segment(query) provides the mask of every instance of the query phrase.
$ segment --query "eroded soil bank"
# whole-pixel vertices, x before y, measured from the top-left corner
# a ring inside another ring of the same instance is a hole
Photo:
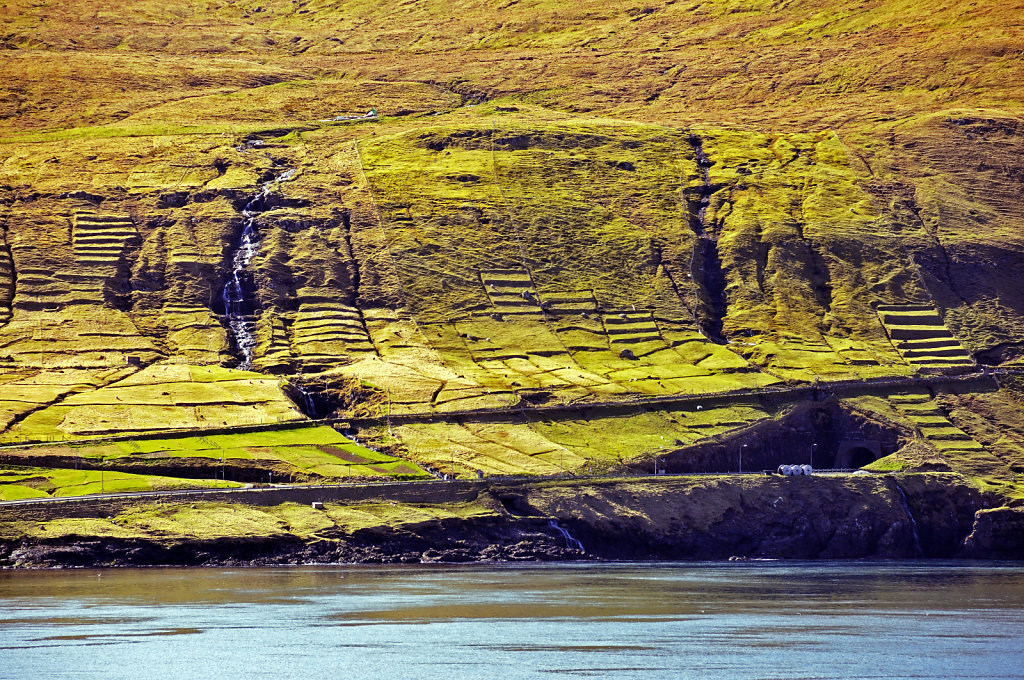
[[[720,560],[732,558],[853,559],[959,558],[1024,559],[1024,508],[1003,506],[998,498],[983,494],[960,477],[946,473],[838,477],[676,477],[654,480],[563,481],[532,483],[480,483],[425,503],[412,498],[325,503],[324,510],[293,502],[261,506],[247,503],[129,504],[87,507],[69,516],[49,518],[44,508],[5,508],[0,515],[0,566],[7,568],[174,565],[234,565],[589,560]]]

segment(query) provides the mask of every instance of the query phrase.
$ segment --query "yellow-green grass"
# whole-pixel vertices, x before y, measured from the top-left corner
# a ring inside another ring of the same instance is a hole
[[[280,380],[260,374],[212,366],[190,366],[182,364],[156,364],[128,376],[91,389],[79,389],[53,406],[36,410],[2,435],[4,441],[86,438],[181,428],[199,429],[243,425],[255,425],[302,419],[294,404],[282,393]],[[65,379],[66,373],[61,373],[55,379]]]
[[[560,291],[593,290],[599,302],[608,306],[649,305],[663,296],[673,317],[688,318],[677,296],[664,296],[670,284],[653,285],[654,278],[667,276],[648,265],[650,250],[644,229],[687,252],[690,235],[678,199],[665,187],[679,184],[679,174],[687,161],[679,147],[680,136],[660,128],[612,121],[581,121],[573,125],[552,126],[524,117],[519,124],[505,116],[493,127],[487,119],[471,126],[429,128],[361,145],[364,163],[379,200],[407,298],[424,318],[449,315],[469,306],[490,304],[480,281],[480,271],[523,266],[522,254],[541,295]],[[619,163],[635,163],[636,171],[618,169]],[[533,148],[517,150],[522,138]],[[616,279],[606,277],[609,269],[620,272]],[[697,175],[691,160],[687,173]],[[438,229],[446,221],[455,228]],[[542,159],[546,167],[533,166]]]
[[[289,469],[326,479],[361,477],[385,477],[408,478],[427,477],[426,473],[414,463],[361,446],[329,427],[317,426],[288,429],[200,436],[144,439],[56,449],[46,447],[32,450],[38,456],[57,452],[78,457],[85,461],[110,462],[134,460],[167,463],[175,459],[199,459],[214,467],[218,461],[265,461],[271,470],[282,470],[277,464],[282,463]]]
[[[136,474],[108,471],[21,467],[7,467],[0,469],[0,500],[16,500],[30,498],[62,497],[106,493],[242,487],[242,483],[219,480],[186,479],[164,476]]]
[[[539,315],[510,318],[505,329],[488,319],[464,318],[476,310],[495,311],[480,277],[495,268],[528,272],[541,297],[591,291],[605,308],[653,309],[661,325],[693,328],[700,290],[692,281],[690,206],[664,188],[674,184],[682,191],[694,191],[700,181],[686,135],[664,128],[585,118],[549,124],[530,111],[472,125],[425,128],[360,146],[380,207],[405,297],[422,320],[459,317],[457,338],[435,346],[443,355],[468,351],[468,359],[484,366],[479,379],[537,387],[567,387],[557,374],[544,373],[547,384],[538,384],[528,371],[523,382],[505,357],[533,349],[549,357],[567,349],[586,372],[611,378],[631,391],[645,391],[641,376],[617,357],[616,337],[585,320],[566,322],[554,338]],[[736,349],[781,378],[802,380],[901,375],[911,371],[890,344],[870,303],[908,294],[907,283],[893,279],[907,258],[888,243],[870,196],[860,186],[864,172],[852,167],[842,142],[835,134],[765,135],[708,128],[698,130],[713,161],[711,180],[729,188],[713,195],[706,223],[717,239],[729,293],[725,330],[740,336]],[[665,335],[668,345],[644,342],[634,345],[642,363],[687,365],[664,351],[675,341]],[[821,254],[821,248],[852,248],[855,241],[864,256],[855,268]],[[777,271],[772,280],[761,279],[764,266]],[[655,378],[685,377],[671,371]],[[482,359],[496,352],[501,362]]]
[[[129,316],[119,310],[98,304],[76,304],[77,297],[70,291],[52,300],[52,304],[66,307],[32,311],[17,309],[13,319],[0,329],[0,341],[3,345],[3,354],[21,365],[50,370],[71,369],[100,369],[126,366],[126,357],[133,356],[150,362],[162,355],[152,339],[141,335]],[[27,303],[36,302],[31,295],[21,293],[15,299],[16,306],[23,298]],[[48,265],[55,268],[60,266],[60,262],[50,261]],[[20,267],[24,265],[16,255]]]
[[[398,528],[403,525],[457,518],[482,518],[496,515],[495,511],[478,502],[433,504],[429,505],[397,503],[364,503],[347,505],[325,502],[323,510],[314,510],[310,506],[288,503],[267,507],[211,502],[197,502],[189,504],[139,504],[108,517],[64,518],[42,522],[0,521],[0,537],[59,538],[69,536],[88,536],[126,538],[147,538],[162,542],[173,542],[184,539],[211,540],[240,537],[254,538],[290,535],[306,538],[329,536],[380,527]]]
[[[275,82],[307,83],[311,77],[422,82],[425,72],[443,96],[449,88],[481,97],[512,93],[565,110],[610,110],[629,117],[675,121],[724,120],[766,127],[890,127],[893,119],[957,102],[966,105],[1010,105],[1020,102],[1021,67],[1016,58],[1015,5],[987,0],[970,7],[934,5],[915,0],[852,7],[821,0],[781,7],[764,0],[738,7],[728,0],[691,5],[659,1],[636,7],[594,0],[579,4],[545,0],[520,13],[497,2],[405,3],[393,1],[341,5],[310,1],[299,15],[291,3],[269,0],[256,14],[237,6],[186,2],[172,6],[148,0],[115,15],[108,3],[89,0],[73,5],[39,5],[22,0],[8,4],[3,19],[8,28],[9,73],[26,97],[47,102],[47,85],[59,75],[82,86],[70,92],[67,107],[12,108],[10,126],[19,130],[112,122],[193,95],[236,96],[241,122],[266,115],[245,99],[246,90],[271,90],[266,99],[288,119],[346,108],[298,99],[294,108],[274,97]],[[171,111],[171,119],[190,118],[187,99]],[[397,105],[411,108],[429,93],[419,91]],[[199,105],[199,112],[208,117],[209,106]]]
[[[549,475],[567,472],[579,474],[613,470],[626,463],[641,462],[692,443],[769,418],[774,415],[754,400],[725,406],[695,405],[685,410],[640,412],[635,414],[604,414],[572,420],[531,420],[527,422],[478,422],[411,424],[393,428],[409,458],[450,474],[472,477],[478,469],[489,475]]]

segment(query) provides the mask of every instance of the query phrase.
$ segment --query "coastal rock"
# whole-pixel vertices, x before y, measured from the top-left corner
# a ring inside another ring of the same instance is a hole
[[[961,556],[965,557],[989,559],[1021,559],[1024,554],[1024,507],[1000,507],[989,509],[983,509],[976,512],[971,532],[963,541]]]

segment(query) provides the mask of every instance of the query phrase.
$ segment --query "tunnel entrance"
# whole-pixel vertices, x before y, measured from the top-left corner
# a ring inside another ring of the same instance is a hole
[[[740,430],[715,441],[701,442],[659,456],[660,463],[668,474],[698,472],[713,473],[746,472],[775,469],[783,464],[809,464],[818,469],[861,467],[897,450],[901,444],[901,433],[895,426],[869,419],[845,407],[837,400],[822,402],[807,402],[798,404],[785,416]],[[637,461],[637,468],[649,470],[651,461]]]
[[[877,441],[862,441],[847,441],[841,442],[834,463],[834,467],[843,469],[860,468],[882,457],[881,446]]]
[[[845,467],[854,468],[859,468],[869,464],[875,460],[876,458],[872,451],[863,447],[857,447],[851,451],[850,464]]]

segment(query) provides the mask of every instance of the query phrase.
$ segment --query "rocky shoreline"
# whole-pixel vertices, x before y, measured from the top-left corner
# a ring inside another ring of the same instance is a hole
[[[304,537],[292,534],[205,539],[151,535],[128,538],[80,535],[0,539],[0,569],[166,566],[250,566],[320,564],[390,564],[612,560],[841,559],[1024,559],[1024,507],[991,506],[994,500],[968,484],[936,475],[905,475],[864,478],[787,480],[770,478],[755,484],[734,479],[681,480],[652,487],[638,482],[551,484],[485,487],[475,500],[497,510],[493,514],[376,526],[348,532],[338,528]]]

